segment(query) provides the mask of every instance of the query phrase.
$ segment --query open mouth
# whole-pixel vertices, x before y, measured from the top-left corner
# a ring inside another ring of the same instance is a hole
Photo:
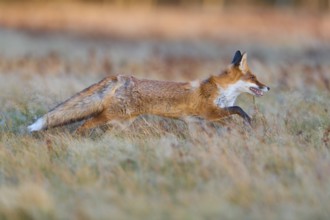
[[[259,97],[259,96],[263,96],[263,91],[259,89],[254,87],[251,87],[249,88],[254,94],[255,95]]]

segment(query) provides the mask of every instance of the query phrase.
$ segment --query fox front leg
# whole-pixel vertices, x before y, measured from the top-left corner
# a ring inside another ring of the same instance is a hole
[[[207,112],[207,117],[205,117],[209,120],[214,121],[218,120],[222,118],[227,117],[234,114],[238,115],[243,118],[244,122],[249,124],[251,127],[251,119],[247,113],[241,108],[238,106],[232,106],[230,107],[220,108],[216,107]]]
[[[241,107],[237,106],[230,106],[232,107],[227,107],[223,109],[228,112],[229,112],[230,115],[236,114],[243,118],[243,120],[251,126],[251,119],[250,117]]]

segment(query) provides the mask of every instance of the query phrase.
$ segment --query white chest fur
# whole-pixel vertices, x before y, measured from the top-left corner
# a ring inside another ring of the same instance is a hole
[[[225,89],[219,86],[218,93],[219,94],[215,100],[214,101],[215,104],[221,108],[233,106],[238,96],[241,92],[240,88],[241,88],[242,84],[240,82],[230,85],[226,88]]]

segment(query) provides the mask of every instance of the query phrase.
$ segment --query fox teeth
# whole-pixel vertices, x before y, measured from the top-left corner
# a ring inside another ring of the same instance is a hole
[[[259,89],[251,87],[250,88],[250,89],[254,94],[258,96],[262,96],[263,95],[263,91]]]

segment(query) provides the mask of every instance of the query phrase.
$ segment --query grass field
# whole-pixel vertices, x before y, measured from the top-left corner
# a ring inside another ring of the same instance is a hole
[[[242,36],[231,39],[204,37],[201,33],[196,40],[190,38],[182,32],[179,38],[150,36],[124,39],[107,37],[97,38],[74,36],[59,32],[24,32],[0,28],[0,219],[323,219],[330,219],[330,62],[330,46],[324,25],[316,31],[308,25],[287,32],[281,29],[276,30],[281,32],[267,37],[266,28],[261,42],[252,36],[255,30],[247,28],[248,38]],[[118,124],[93,130],[89,136],[78,136],[71,133],[79,124],[49,130],[35,134],[27,134],[26,127],[45,112],[73,94],[108,75],[115,74],[130,74],[142,78],[182,81],[207,78],[211,74],[219,73],[230,61],[235,49],[248,50],[250,67],[262,82],[271,87],[270,93],[254,101],[250,95],[242,95],[237,103],[252,116],[255,125],[254,129],[244,126],[240,117],[229,118],[223,125],[192,119],[188,123],[152,116],[140,117],[130,125]],[[263,21],[262,26],[271,28],[270,21]],[[308,38],[297,37],[302,29]],[[288,37],[278,39],[281,34]]]

